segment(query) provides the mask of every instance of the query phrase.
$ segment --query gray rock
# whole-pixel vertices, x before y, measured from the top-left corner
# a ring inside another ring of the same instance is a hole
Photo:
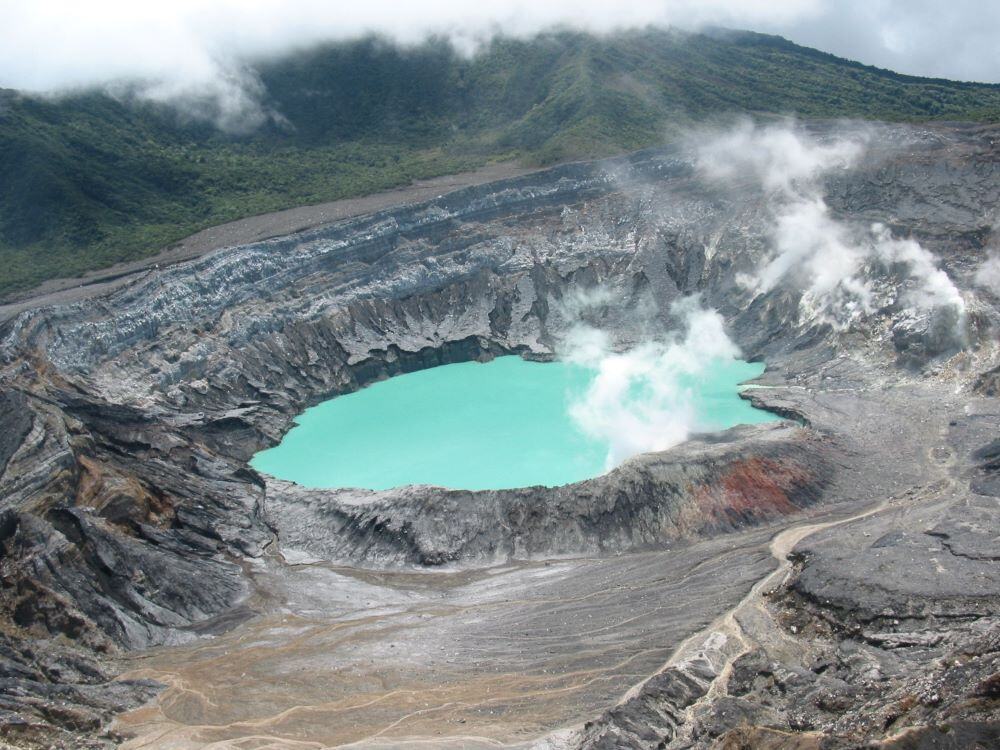
[[[990,129],[874,127],[870,159],[825,185],[831,211],[854,232],[880,221],[937,253],[943,268],[968,297],[966,329],[945,315],[915,315],[893,299],[842,331],[810,315],[794,286],[755,295],[735,280],[766,260],[772,216],[765,197],[747,185],[707,186],[694,177],[692,154],[676,149],[651,150],[603,162],[568,165],[343,222],[299,235],[228,249],[138,277],[103,297],[23,313],[0,326],[0,616],[4,641],[0,724],[38,744],[100,742],[111,715],[150,696],[151,684],[109,683],[109,661],[118,651],[181,642],[224,630],[251,616],[253,562],[274,551],[374,568],[439,565],[474,567],[515,558],[621,554],[698,540],[807,513],[835,514],[895,497],[899,507],[813,535],[795,550],[795,575],[771,603],[775,620],[789,628],[773,643],[760,631],[760,656],[736,661],[731,682],[737,701],[705,699],[722,666],[695,663],[654,676],[632,700],[610,710],[580,736],[587,747],[631,747],[733,741],[736,719],[819,732],[831,742],[883,741],[903,723],[969,722],[969,738],[987,737],[996,699],[980,687],[995,667],[993,624],[998,603],[994,464],[996,339],[1000,318],[995,299],[972,291],[972,278],[991,237],[984,218],[1000,201],[1000,170]],[[697,438],[667,453],[639,457],[606,476],[563,488],[471,493],[416,486],[383,493],[308,490],[258,475],[246,462],[256,451],[278,442],[301,409],[401,372],[512,353],[544,360],[576,320],[572,300],[600,285],[608,302],[585,312],[588,323],[606,329],[620,348],[677,327],[670,303],[695,291],[720,314],[746,357],[767,359],[768,372],[746,397],[792,421]],[[899,286],[893,268],[870,269],[879,291]],[[952,666],[954,653],[976,654],[976,665]]]

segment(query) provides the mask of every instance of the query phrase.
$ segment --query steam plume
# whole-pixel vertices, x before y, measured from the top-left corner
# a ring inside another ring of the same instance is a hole
[[[821,179],[833,171],[854,166],[865,152],[868,135],[863,129],[820,142],[793,125],[760,128],[745,122],[733,130],[711,138],[698,149],[698,168],[706,179],[718,182],[748,180],[763,189],[774,211],[770,256],[755,274],[740,276],[739,283],[757,293],[767,293],[784,282],[802,290],[801,311],[841,329],[889,304],[899,301],[919,311],[952,307],[960,338],[964,329],[964,300],[932,254],[914,240],[895,238],[885,225],[876,223],[861,233],[834,219],[823,196]],[[895,283],[900,269],[903,277]]]
[[[570,404],[570,415],[586,434],[609,445],[605,468],[610,469],[632,456],[646,452],[665,450],[686,440],[691,431],[699,428],[691,390],[683,383],[718,364],[720,360],[731,361],[739,356],[739,350],[726,334],[722,318],[717,312],[702,308],[698,295],[676,302],[670,312],[683,320],[682,332],[664,342],[646,342],[626,352],[615,352],[606,333],[586,325],[577,325],[564,340],[560,353],[563,359],[586,367],[597,373],[587,391]]]
[[[977,271],[975,278],[976,284],[993,292],[995,295],[1000,296],[1000,253],[991,251],[986,260]]]

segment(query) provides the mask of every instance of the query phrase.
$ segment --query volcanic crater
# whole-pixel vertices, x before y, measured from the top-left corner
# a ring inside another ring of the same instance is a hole
[[[845,322],[819,313],[807,289],[787,282],[762,290],[745,283],[774,253],[774,192],[745,176],[719,183],[704,177],[695,145],[647,150],[619,158],[560,166],[136,274],[102,295],[20,313],[2,325],[0,420],[0,592],[3,695],[0,717],[19,742],[72,747],[444,747],[767,747],[790,730],[836,742],[897,747],[900,730],[929,743],[940,724],[974,742],[996,738],[1000,574],[997,549],[1000,298],[975,277],[992,243],[1000,177],[995,127],[866,126],[864,159],[818,177],[817,188],[839,226],[862,233],[876,223],[930,251],[962,297],[962,312],[908,304],[900,261],[865,267],[877,302]],[[681,327],[675,302],[693,296],[719,315],[744,357],[768,364],[744,397],[784,419],[698,435],[669,450],[635,456],[603,476],[560,487],[478,491],[409,486],[384,491],[308,489],[255,472],[250,457],[280,440],[302,409],[399,373],[510,354],[547,361],[581,318],[623,350]],[[797,136],[823,145],[853,126],[811,124]],[[581,309],[573,301],[600,289],[600,302]]]

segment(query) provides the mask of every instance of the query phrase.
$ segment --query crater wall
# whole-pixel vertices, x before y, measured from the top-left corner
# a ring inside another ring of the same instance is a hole
[[[793,286],[755,294],[737,279],[759,267],[768,253],[774,216],[766,195],[746,185],[711,186],[697,177],[692,154],[681,149],[652,150],[601,162],[569,165],[350,220],[322,230],[236,248],[144,275],[105,297],[21,314],[0,329],[3,395],[0,407],[0,608],[14,635],[1,635],[10,645],[65,636],[64,653],[104,652],[182,641],[238,621],[250,591],[245,565],[270,551],[374,567],[410,565],[484,565],[508,559],[610,554],[665,546],[775,520],[817,505],[866,500],[919,481],[927,472],[921,436],[890,442],[915,399],[946,400],[996,371],[997,299],[972,281],[990,243],[1000,181],[994,132],[974,129],[880,127],[864,165],[827,179],[828,203],[840,220],[861,228],[878,221],[929,246],[968,300],[967,346],[962,352],[934,345],[934,321],[893,305],[843,331],[809,314]],[[245,464],[253,452],[278,441],[302,408],[399,372],[510,353],[546,359],[578,318],[609,332],[618,348],[664,334],[678,326],[670,305],[692,293],[720,312],[746,358],[765,358],[769,368],[750,398],[795,422],[735,430],[631,461],[604,477],[562,488],[473,493],[416,487],[382,493],[309,491],[260,476]],[[59,677],[34,672],[23,687],[42,704],[64,694]],[[580,309],[580,296],[599,287],[610,292],[600,304]],[[97,724],[120,703],[109,700],[85,710]]]

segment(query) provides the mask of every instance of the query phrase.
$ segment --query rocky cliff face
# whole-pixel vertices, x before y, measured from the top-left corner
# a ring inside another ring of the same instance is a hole
[[[963,413],[964,394],[978,390],[987,405],[997,356],[998,299],[972,281],[992,237],[991,214],[1000,199],[1000,165],[993,130],[884,128],[876,132],[863,165],[827,178],[823,190],[832,213],[851,228],[879,222],[931,249],[966,300],[962,326],[933,313],[915,313],[896,297],[845,329],[810,313],[804,292],[786,284],[756,293],[739,280],[762,266],[775,218],[766,194],[747,185],[712,185],[700,178],[688,150],[656,150],[596,163],[571,165],[352,220],[319,231],[232,249],[142,276],[106,297],[21,314],[2,329],[0,422],[0,607],[4,617],[1,721],[22,741],[98,730],[112,713],[149,696],[147,683],[109,683],[92,655],[180,642],[238,623],[252,587],[244,566],[269,550],[363,567],[478,566],[502,560],[625,553],[697,539],[847,501],[875,501],[929,480],[928,452],[942,438],[924,429],[922,408],[976,429],[977,440],[954,464],[971,475],[960,493],[993,498],[996,472],[983,418]],[[505,353],[546,358],[578,317],[611,333],[620,348],[676,327],[670,303],[694,292],[719,312],[747,357],[767,359],[768,369],[752,399],[795,422],[735,430],[631,461],[603,477],[562,488],[470,493],[415,486],[381,493],[307,490],[256,474],[245,462],[255,451],[277,442],[302,408],[396,373]],[[822,555],[802,550],[799,570],[781,606],[809,612],[828,605],[827,589],[858,597],[857,580],[823,579]],[[971,570],[954,588],[981,603],[990,594]],[[611,293],[581,313],[576,299],[599,286]],[[713,679],[708,669],[692,696],[677,712],[697,703]],[[893,267],[872,271],[875,284],[894,285]],[[650,729],[635,746],[673,735]],[[42,665],[42,653],[66,666]],[[844,600],[837,613],[861,608]]]
[[[677,451],[639,456],[604,476],[563,487],[474,492],[411,486],[379,493],[359,490],[309,490],[281,481],[270,481],[267,514],[282,548],[301,556],[350,564],[382,565],[404,563],[431,565],[455,562],[478,563],[575,555],[611,554],[657,548],[690,537],[724,533],[789,515],[819,502],[832,472],[827,450],[802,428],[769,425],[731,429],[720,439],[693,440]]]

